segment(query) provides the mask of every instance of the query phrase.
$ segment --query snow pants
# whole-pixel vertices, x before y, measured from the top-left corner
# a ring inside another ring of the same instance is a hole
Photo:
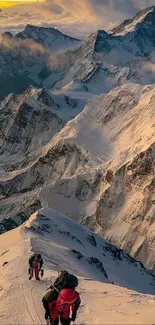
[[[30,277],[33,278],[33,274],[35,273],[35,278],[37,279],[39,276],[39,270],[38,265],[36,265],[31,267],[30,268]]]
[[[60,318],[60,321],[61,325],[70,325],[71,321],[71,319],[69,318]],[[51,318],[50,325],[59,325],[59,318],[56,318],[52,320]]]

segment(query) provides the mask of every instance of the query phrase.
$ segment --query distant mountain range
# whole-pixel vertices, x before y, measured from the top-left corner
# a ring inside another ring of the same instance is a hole
[[[155,30],[155,7],[153,6],[139,12],[134,18],[124,22],[110,33],[100,30],[92,34],[82,43],[78,40],[63,34],[56,29],[52,28],[46,28],[28,25],[23,32],[19,33],[13,38],[9,32],[2,35],[0,61],[0,82],[1,99],[10,92],[21,92],[27,88],[31,84],[35,86],[56,89],[66,94],[76,92],[81,94],[85,94],[90,97],[94,94],[105,93],[114,87],[130,81],[142,84],[154,83],[155,79],[153,71],[154,63],[155,38],[154,34]]]
[[[28,24],[23,32],[16,34],[15,38],[26,39],[32,39],[38,43],[44,46],[50,50],[54,53],[58,53],[63,51],[64,50],[74,48],[74,47],[79,45],[80,41],[81,40],[76,39],[64,34],[55,28],[50,28],[41,27],[30,25]]]
[[[14,37],[9,33],[3,34],[0,49],[0,92],[2,100],[0,104],[0,130],[1,134],[0,147],[0,233],[4,232],[20,224],[28,218],[32,212],[47,205],[92,229],[143,262],[147,266],[153,268],[155,256],[154,249],[154,203],[155,127],[154,113],[155,97],[154,53],[155,49],[155,7],[153,6],[139,12],[134,18],[124,22],[109,33],[100,30],[90,35],[85,41],[81,42],[64,35],[55,29],[46,29],[28,25],[25,30]],[[53,52],[54,43],[57,54]],[[20,94],[8,94],[13,91]],[[63,48],[63,52],[57,52]]]

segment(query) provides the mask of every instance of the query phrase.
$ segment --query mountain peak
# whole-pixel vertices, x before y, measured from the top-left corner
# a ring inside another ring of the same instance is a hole
[[[4,32],[3,34],[2,32],[1,38],[2,36],[2,41],[3,41],[13,38],[13,37],[12,33],[8,32]]]
[[[24,31],[23,30],[22,34],[27,34],[25,35],[33,33],[41,34],[39,33],[45,33],[50,32],[48,33],[53,34],[57,36],[59,35],[63,35],[63,33],[61,33],[58,29],[51,27],[45,27],[29,24],[27,24]],[[20,32],[19,34],[21,34]]]
[[[96,39],[95,46],[94,48],[95,52],[99,52],[103,50],[104,47],[104,50],[108,47],[110,46],[108,45],[107,40],[108,40],[110,36],[109,35],[106,31],[102,30],[98,30],[96,35]]]
[[[82,44],[81,47],[84,51],[84,53],[87,53],[87,56],[90,56],[95,53],[93,52],[98,52],[102,51],[102,50],[104,46],[104,50],[107,46],[107,38],[108,40],[110,36],[111,37],[106,31],[102,30],[97,30],[96,32],[91,34]]]
[[[64,51],[64,50],[71,49],[78,45],[79,44],[79,40],[71,37],[62,33],[62,32],[55,28],[51,27],[47,27],[37,26],[29,24],[27,24],[24,30],[16,35],[16,38],[23,39],[31,39],[47,48],[47,49],[52,50],[52,54],[56,53],[60,53]]]
[[[38,27],[31,24],[27,24],[25,28],[26,29],[30,29],[36,27]]]
[[[24,31],[30,31],[28,32],[33,31],[41,30],[40,31],[42,30],[47,31],[47,30],[52,31],[58,32],[61,33],[60,31],[55,28],[51,27],[45,27],[29,24],[27,24]]]
[[[24,33],[39,32],[46,33],[48,32],[55,35],[55,36],[59,36],[73,40],[79,41],[78,39],[74,38],[63,33],[59,30],[57,28],[51,27],[47,27],[39,26],[35,25],[27,24],[24,31],[22,32]]]
[[[137,27],[143,23],[144,23],[148,22],[153,24],[155,27],[155,5],[148,7],[144,9],[143,9],[136,14],[132,19],[128,19],[126,20],[122,23],[112,30],[112,34],[115,35],[119,35],[134,31],[136,28]]]
[[[155,7],[153,4],[152,6],[145,8],[140,11],[134,16],[133,20],[139,20],[139,18],[145,18],[147,14],[153,11],[155,12]]]

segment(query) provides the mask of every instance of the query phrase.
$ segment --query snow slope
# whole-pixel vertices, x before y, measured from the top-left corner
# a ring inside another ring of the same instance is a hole
[[[0,68],[1,88],[0,99],[11,92],[20,93],[30,85],[42,87],[57,91],[61,94],[81,99],[85,97],[90,98],[94,94],[99,94],[106,93],[114,87],[130,82],[138,83],[144,85],[155,83],[154,70],[154,62],[155,40],[154,36],[155,30],[155,7],[153,6],[141,11],[132,19],[124,22],[111,33],[108,33],[103,30],[98,30],[81,43],[77,40],[65,35],[53,28],[46,28],[29,25],[27,25],[25,30],[13,37],[8,33],[4,33],[2,39],[0,46]],[[76,113],[80,112],[77,108]],[[61,52],[58,56],[58,52]]]
[[[0,46],[0,68],[1,88],[0,99],[11,92],[20,93],[32,84],[36,86],[48,88],[73,98],[72,93],[81,99],[85,97],[90,98],[94,94],[99,94],[106,93],[114,87],[130,82],[138,83],[144,85],[155,83],[154,70],[154,62],[155,40],[154,36],[155,30],[155,7],[153,6],[141,11],[132,19],[126,21],[116,28],[112,33],[108,33],[103,30],[99,30],[92,34],[85,40],[82,43],[75,39],[65,35],[53,28],[46,28],[29,25],[27,25],[25,30],[13,37],[8,33],[4,33],[2,39]],[[77,109],[76,113],[80,112]]]
[[[5,171],[16,169],[13,165],[17,166],[19,162],[25,166],[30,163],[34,163],[36,156],[38,158],[42,151],[42,148],[48,144],[56,133],[60,131],[60,129],[64,127],[65,121],[74,117],[81,111],[84,106],[85,100],[80,100],[64,95],[59,95],[53,94],[49,91],[44,89],[38,89],[31,86],[21,95],[11,94],[6,97],[0,104],[1,141],[0,142],[0,172],[1,176]]]
[[[80,42],[78,39],[74,38],[71,37],[62,33],[58,30],[55,28],[48,28],[35,26],[28,24],[25,28],[25,30],[15,35],[16,38],[27,39],[32,39],[38,43],[44,46],[50,50],[55,55],[68,49],[72,49],[78,46],[79,46]]]
[[[17,165],[20,162],[26,165],[26,161],[29,162],[35,160],[35,157],[38,156],[43,146],[47,144],[52,138],[65,124],[63,120],[58,115],[56,103],[52,99],[43,89],[34,89],[33,87],[29,87],[22,95],[11,94],[5,98],[5,100],[0,103],[0,114],[1,130],[0,153],[1,157],[0,161],[1,169],[4,170],[14,169],[13,164]]]
[[[134,324],[138,323],[145,324],[152,324],[154,319],[154,295],[154,278],[149,271],[145,270],[139,263],[134,261],[122,252],[116,249],[102,238],[81,227],[69,219],[59,214],[52,210],[46,208],[33,215],[25,225],[5,234],[0,237],[0,262],[1,266],[0,289],[0,300],[1,298],[0,310],[1,320],[3,324],[15,324],[19,323],[26,324],[42,324],[45,322],[43,318],[44,314],[41,302],[42,297],[51,283],[57,275],[56,271],[64,268],[79,276],[79,290],[81,294],[82,302],[76,324],[88,324],[92,322],[95,324]],[[45,262],[45,276],[39,283],[32,280],[31,283],[28,279],[27,270],[28,266],[27,261],[33,250],[42,254]],[[116,285],[112,285],[102,272],[102,269],[98,269],[94,263],[94,258],[92,264],[88,263],[91,256],[101,260],[110,280],[115,281]],[[80,253],[73,253],[73,248]],[[127,289],[132,287],[134,291]],[[83,257],[81,257],[80,252],[82,252]]]
[[[87,97],[82,98],[82,96],[75,92],[67,93],[66,91],[63,95],[63,92],[55,92],[51,90],[47,89],[46,91],[53,100],[55,102],[57,111],[60,117],[65,121],[71,120],[72,119],[78,115],[83,109],[87,101]]]
[[[144,23],[145,20],[149,22],[149,18],[150,20],[150,22],[155,9],[155,6],[153,6],[143,9],[136,14],[133,18],[134,19],[130,19],[126,20],[118,26],[112,30],[112,34],[115,35],[122,35],[132,31],[135,31],[136,27],[143,23]],[[148,27],[149,29],[149,26]]]
[[[0,42],[0,84],[1,90],[0,95],[0,99],[12,92],[21,93],[30,85],[42,87],[43,81],[47,79],[46,85],[48,82],[48,77],[52,75],[51,83],[53,87],[57,81],[61,79],[64,74],[64,71],[55,66],[56,61],[56,57],[59,52],[67,50],[67,49],[76,47],[80,42],[73,38],[65,35],[53,28],[46,28],[29,25],[28,24],[25,30],[14,37],[11,33],[7,32],[3,33]]]
[[[87,150],[93,155],[102,159],[115,160],[115,164],[119,167],[124,163],[132,159],[134,155],[148,148],[154,140],[155,133],[154,126],[154,102],[155,86],[153,85],[143,87],[137,84],[132,84],[130,83],[116,88],[107,93],[100,96],[95,96],[90,100],[87,103],[83,111],[74,119],[68,122],[66,126],[57,134],[57,140],[61,137],[70,143],[75,143]]]
[[[97,94],[105,93],[109,91],[114,87],[130,82],[138,83],[142,85],[153,83],[155,83],[154,72],[154,47],[155,41],[154,37],[155,27],[155,7],[153,6],[141,11],[133,18],[124,22],[110,33],[108,33],[103,30],[99,30],[89,36],[81,45],[78,49],[62,54],[58,57],[59,66],[67,68],[63,77],[56,83],[55,88],[64,89],[64,88],[71,89],[78,92],[85,92]]]
[[[74,218],[109,239],[116,245],[124,249],[133,256],[139,259],[148,267],[154,268],[154,224],[153,222],[155,213],[154,198],[154,174],[155,154],[154,147],[155,137],[154,92],[155,90],[154,85],[144,87],[137,85],[130,84],[116,88],[106,95],[102,95],[89,101],[82,113],[78,115],[75,119],[71,121],[56,135],[55,140],[59,141],[63,136],[65,143],[76,143],[85,151],[89,152],[94,157],[100,158],[94,167],[90,172],[84,168],[79,175],[66,175],[54,185],[46,187],[41,191],[41,196],[47,202],[49,206]],[[112,178],[108,178],[108,171],[112,171]]]
[[[128,84],[114,89],[110,93],[96,97],[89,101],[81,114],[67,124],[50,140],[37,151],[32,152],[29,158],[10,166],[10,161],[8,161],[8,169],[4,165],[1,173],[0,190],[1,196],[0,219],[5,221],[1,223],[1,232],[18,225],[39,208],[46,205],[68,216],[110,239],[116,244],[150,267],[154,266],[153,234],[152,221],[154,217],[154,208],[153,204],[154,198],[154,142],[155,138],[154,121],[154,85],[144,87],[132,84]],[[51,105],[50,99],[45,92],[41,91],[43,103]],[[122,239],[120,243],[116,230],[116,226],[113,220],[118,220],[119,235]],[[111,169],[113,177],[109,179],[108,173]],[[40,93],[36,92],[35,101]],[[139,163],[142,156],[142,165]]]

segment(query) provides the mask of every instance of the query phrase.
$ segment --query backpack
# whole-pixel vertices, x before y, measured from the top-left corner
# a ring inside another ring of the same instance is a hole
[[[79,293],[74,290],[70,288],[65,288],[61,290],[57,299],[57,300],[50,303],[49,302],[50,315],[51,319],[60,318],[58,317],[67,318],[71,318],[75,308],[75,303],[79,297]]]
[[[76,288],[78,285],[78,279],[77,277],[73,275],[68,273],[67,271],[63,271],[60,276],[56,279],[53,285],[52,287],[51,285],[51,289],[53,286],[59,291],[63,289],[64,288]]]

